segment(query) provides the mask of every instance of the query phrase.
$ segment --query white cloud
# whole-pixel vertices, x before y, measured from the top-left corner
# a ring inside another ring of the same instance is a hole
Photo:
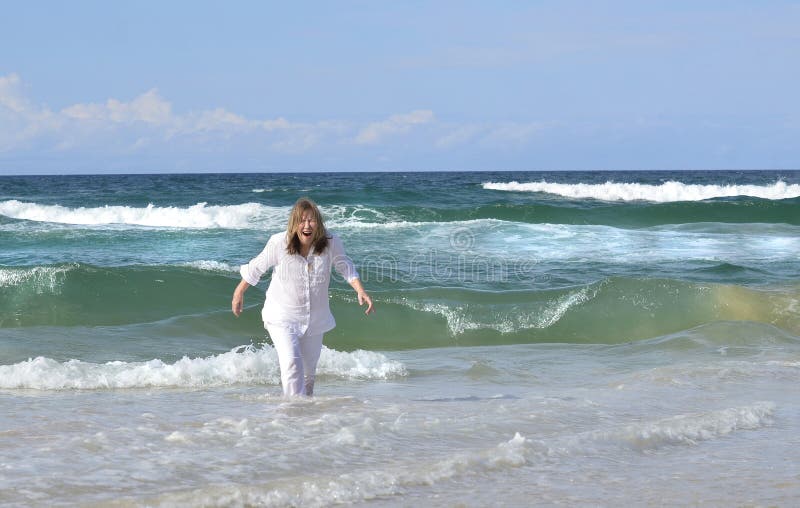
[[[0,105],[9,110],[15,113],[22,113],[26,108],[26,103],[22,97],[20,91],[20,79],[18,75],[13,73],[7,76],[0,76]]]
[[[66,117],[78,121],[87,121],[121,123],[143,122],[154,125],[167,125],[174,121],[171,104],[159,96],[156,89],[152,89],[127,103],[114,99],[108,99],[105,104],[77,104],[64,109],[60,112]]]
[[[107,148],[112,145],[130,150],[154,147],[177,138],[185,138],[198,144],[214,145],[215,140],[234,138],[241,135],[269,136],[261,146],[271,146],[280,151],[300,152],[310,149],[326,134],[334,134],[341,131],[341,125],[333,122],[295,123],[280,117],[273,119],[250,119],[222,108],[177,114],[169,101],[159,95],[158,90],[154,88],[128,101],[111,98],[102,103],[77,103],[54,113],[43,106],[34,105],[22,94],[22,81],[16,73],[0,77],[0,150],[7,151],[27,148],[34,141],[40,141],[45,148],[61,151],[100,146]]]
[[[408,132],[413,126],[428,123],[434,121],[434,115],[432,111],[428,110],[416,110],[409,113],[394,115],[383,121],[372,123],[360,130],[354,141],[359,144],[374,144],[379,142],[382,138],[396,134]]]
[[[47,108],[34,106],[22,93],[22,82],[18,75],[13,73],[7,76],[0,76],[0,151],[6,152],[25,146],[38,137],[59,129],[64,122]]]
[[[476,124],[454,125],[450,126],[450,130],[446,132],[436,140],[435,146],[440,149],[446,150],[470,144],[490,149],[503,149],[524,147],[538,135],[544,132],[549,127],[543,123],[533,122],[526,123],[514,122],[506,122],[499,124]]]
[[[280,130],[285,129],[289,129],[293,127],[293,125],[285,119],[281,117],[274,120],[265,120],[258,123],[259,127],[267,131]]]
[[[317,134],[311,131],[306,131],[292,136],[288,136],[281,140],[275,142],[271,144],[271,148],[277,152],[290,153],[301,153],[310,149],[318,143],[319,141]]]
[[[201,114],[195,124],[198,129],[205,130],[212,130],[229,127],[238,128],[250,128],[253,122],[240,115],[228,111],[222,108],[217,108],[210,111],[206,111]]]
[[[541,123],[507,123],[492,128],[481,140],[482,145],[488,147],[518,147],[526,145],[534,136],[544,130],[545,126]]]
[[[428,135],[415,143],[445,151],[458,148],[468,144],[485,149],[517,148],[527,144],[545,127],[542,123],[513,123],[493,124],[436,122],[432,110],[422,109],[389,116],[382,120],[360,125],[346,120],[322,120],[314,122],[294,122],[282,117],[262,119],[255,119],[220,108],[177,113],[169,101],[154,88],[127,101],[113,98],[97,103],[78,103],[57,111],[53,111],[28,99],[23,92],[23,82],[17,74],[0,76],[0,152],[10,153],[21,150],[123,154],[180,150],[222,153],[235,150],[290,154],[303,154],[315,149],[339,150],[354,145],[383,145],[390,149],[391,138],[408,133],[421,126],[428,125]]]
[[[469,125],[457,126],[451,131],[440,137],[436,142],[436,146],[441,149],[446,149],[465,144],[475,139],[485,128],[478,125],[468,124]]]
[[[175,116],[169,124],[169,137],[186,135],[214,133],[231,134],[248,132],[256,129],[258,122],[250,120],[240,115],[228,111],[223,108],[216,108],[212,110],[203,111],[182,116]]]

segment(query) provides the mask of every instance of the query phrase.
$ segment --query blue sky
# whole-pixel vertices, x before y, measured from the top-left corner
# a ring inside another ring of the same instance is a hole
[[[492,170],[800,168],[800,1],[481,1],[192,2],[20,1],[0,2],[0,174],[142,172],[412,170]]]

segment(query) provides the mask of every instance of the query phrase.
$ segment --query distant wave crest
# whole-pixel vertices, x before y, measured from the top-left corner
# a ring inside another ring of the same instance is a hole
[[[123,226],[192,229],[284,229],[290,207],[272,206],[252,202],[232,205],[209,205],[204,201],[188,207],[148,205],[144,207],[113,205],[93,207],[70,207],[54,204],[44,204],[14,200],[0,201],[0,215],[13,219],[51,223],[90,226]],[[334,227],[374,227],[387,220],[379,211],[362,206],[349,207],[334,205],[322,208],[327,224]],[[400,223],[404,226],[412,223]]]
[[[262,220],[274,216],[283,221],[286,212],[282,208],[270,207],[254,203],[224,206],[210,206],[203,202],[187,207],[161,207],[150,204],[145,207],[115,206],[69,208],[59,205],[48,205],[14,200],[0,201],[0,214],[15,219],[81,225],[127,225],[157,227],[192,228],[251,228],[254,220]]]
[[[687,184],[676,181],[669,181],[658,185],[606,182],[602,184],[572,184],[554,183],[545,181],[520,183],[516,181],[506,182],[486,182],[482,184],[484,189],[491,190],[525,192],[539,192],[579,199],[595,199],[607,201],[643,201],[662,202],[695,201],[724,197],[747,196],[776,200],[800,197],[800,184],[788,184],[781,180],[769,185],[703,185]]]

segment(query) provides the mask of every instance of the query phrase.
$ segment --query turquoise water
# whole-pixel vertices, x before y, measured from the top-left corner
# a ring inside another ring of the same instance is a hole
[[[625,498],[650,503],[788,504],[800,494],[800,472],[783,443],[796,443],[800,408],[794,396],[800,366],[800,171],[689,172],[361,173],[0,177],[0,403],[5,408],[0,436],[0,503],[55,503],[325,505],[337,503],[471,505],[551,503],[614,504]],[[289,207],[302,194],[320,203],[328,228],[341,236],[378,308],[376,315],[364,317],[347,285],[336,276],[330,294],[337,327],[326,335],[318,397],[311,401],[281,400],[276,358],[259,320],[267,280],[247,293],[245,314],[236,320],[228,308],[240,265],[259,252],[270,235],[284,229]],[[695,482],[678,488],[673,483],[688,476]]]

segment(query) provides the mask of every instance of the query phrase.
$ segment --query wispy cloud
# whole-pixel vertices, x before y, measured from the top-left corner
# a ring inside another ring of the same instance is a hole
[[[359,131],[355,139],[356,144],[376,144],[386,137],[407,132],[411,130],[414,126],[429,123],[434,120],[434,115],[432,111],[428,110],[416,110],[409,113],[393,115],[387,119],[379,122],[371,123]]]
[[[435,146],[440,149],[447,150],[466,145],[476,145],[489,149],[516,149],[527,145],[536,137],[552,127],[540,122],[504,122],[496,124],[476,124],[452,125],[435,141]]]
[[[486,131],[486,127],[474,124],[466,124],[468,125],[454,126],[443,135],[437,139],[435,143],[437,148],[444,149],[448,149],[468,143],[474,140],[479,136]]]
[[[114,99],[109,99],[103,104],[77,104],[66,108],[61,111],[62,115],[69,119],[81,122],[115,123],[119,124],[141,122],[157,126],[162,125],[167,125],[175,121],[171,104],[159,96],[156,89],[152,89],[127,103]]]
[[[16,74],[11,74],[7,76],[0,76],[0,151],[8,151],[24,146],[33,140],[50,132],[60,129],[64,123],[64,119],[46,108],[34,105],[22,94],[22,83],[20,77]]]
[[[251,118],[221,107],[197,111],[177,112],[170,101],[153,88],[129,100],[110,98],[102,102],[77,103],[56,111],[25,96],[23,82],[17,74],[0,76],[0,153],[11,154],[25,152],[45,153],[50,152],[116,156],[142,154],[153,155],[183,151],[221,154],[246,152],[252,155],[284,154],[295,155],[315,151],[332,155],[360,146],[381,147],[381,153],[363,152],[359,157],[392,157],[392,150],[409,150],[408,136],[424,127],[424,136],[415,136],[411,142],[414,149],[435,149],[442,153],[470,146],[476,149],[494,151],[516,150],[530,142],[547,127],[536,122],[464,123],[438,120],[433,111],[424,108],[390,115],[381,120],[360,123],[345,119],[296,122],[283,117],[269,118]]]
[[[496,147],[511,148],[524,146],[530,141],[539,133],[545,129],[545,124],[536,122],[528,123],[507,123],[493,127],[485,134],[480,141],[481,144],[488,147]]]
[[[17,74],[11,74],[7,76],[0,76],[0,105],[9,110],[16,113],[21,113],[25,110],[27,105],[21,96],[20,91],[20,84],[21,80]]]
[[[409,132],[416,126],[433,122],[434,112],[422,109],[390,116],[384,120],[360,125],[344,120],[321,120],[314,122],[294,122],[282,117],[262,119],[251,118],[220,108],[180,113],[175,111],[171,102],[160,95],[155,87],[129,100],[110,98],[103,102],[74,104],[57,111],[50,110],[47,106],[35,104],[23,94],[22,80],[16,73],[0,77],[0,151],[7,152],[30,148],[59,151],[86,149],[118,150],[125,153],[154,149],[179,140],[202,149],[219,149],[222,143],[245,139],[264,150],[285,153],[302,153],[324,144],[335,146],[351,144],[379,144],[397,135]]]
[[[80,103],[55,111],[32,102],[22,93],[22,81],[16,73],[0,77],[0,150],[6,152],[27,148],[34,143],[41,147],[60,151],[107,144],[111,140],[113,145],[128,151],[152,147],[180,138],[208,144],[242,135],[263,137],[264,145],[279,151],[299,152],[312,148],[319,139],[341,134],[341,123],[325,121],[315,123],[291,122],[281,117],[270,119],[253,119],[219,108],[180,114],[175,112],[171,103],[154,88],[128,101],[112,98],[100,103]]]

